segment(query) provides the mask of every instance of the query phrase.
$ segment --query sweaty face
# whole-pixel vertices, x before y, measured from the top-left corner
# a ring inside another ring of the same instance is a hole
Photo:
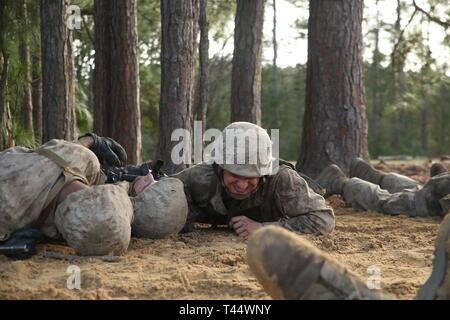
[[[249,196],[258,186],[259,181],[260,177],[250,178],[244,177],[236,175],[228,171],[224,170],[223,173],[223,178],[224,184],[230,194],[239,199],[243,199]]]

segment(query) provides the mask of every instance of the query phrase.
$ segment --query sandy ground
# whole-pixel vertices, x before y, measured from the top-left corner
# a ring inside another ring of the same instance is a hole
[[[194,233],[183,235],[175,235],[167,239],[157,240],[133,239],[128,252],[117,262],[105,262],[94,259],[78,258],[68,261],[37,256],[25,261],[11,261],[0,255],[0,299],[269,299],[267,295],[251,273],[246,263],[245,255],[246,245],[228,229],[213,229],[200,226]],[[431,269],[435,237],[441,218],[411,218],[403,216],[387,216],[373,212],[357,213],[346,207],[339,197],[335,196],[328,200],[335,210],[337,221],[335,232],[327,236],[305,236],[366,280],[369,275],[368,268],[374,266],[380,269],[382,289],[401,299],[411,299],[428,276]],[[403,173],[426,182],[429,163],[410,164],[380,165],[382,169]],[[81,290],[71,290],[66,287],[69,276],[68,269],[73,264],[80,268]],[[40,251],[49,251],[71,254],[71,249],[61,244],[40,244]]]

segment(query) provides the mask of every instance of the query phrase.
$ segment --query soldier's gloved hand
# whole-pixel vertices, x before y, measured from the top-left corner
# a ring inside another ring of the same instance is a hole
[[[127,161],[127,156],[126,152],[122,146],[117,142],[111,138],[105,137],[101,137],[93,133],[88,133],[84,136],[90,136],[94,141],[92,145],[89,149],[95,153],[99,160],[102,165],[113,166],[120,166]]]

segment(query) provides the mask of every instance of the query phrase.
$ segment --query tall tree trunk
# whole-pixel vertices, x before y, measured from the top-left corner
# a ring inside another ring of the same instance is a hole
[[[76,138],[76,123],[74,103],[74,66],[72,48],[72,33],[66,25],[66,10],[70,0],[41,0],[41,39],[42,61],[42,80],[43,128],[43,142],[56,138],[61,139],[72,140]]]
[[[7,148],[14,146],[14,142],[12,126],[12,118],[7,98],[7,92],[9,61],[9,57],[7,51],[5,38],[7,25],[6,19],[7,11],[7,0],[0,0],[0,69],[0,139],[0,151]]]
[[[0,135],[0,151],[7,148],[14,146],[14,141],[12,127],[12,118],[7,97],[7,89],[8,67],[9,69],[8,60],[8,56],[3,52],[0,58],[0,62],[2,65],[2,71],[0,77],[0,124],[1,128]]]
[[[42,141],[42,121],[43,116],[42,111],[42,78],[41,57],[40,36],[40,32],[33,32],[34,38],[33,44],[31,52],[31,67],[32,71],[31,74],[32,84],[31,88],[32,92],[33,120],[33,125],[35,140],[40,145]],[[39,26],[40,22],[40,5],[35,5],[30,7],[30,20],[33,26]]]
[[[141,124],[139,98],[139,78],[137,21],[137,0],[96,0],[94,13],[95,25],[95,59],[94,82],[94,130],[101,135],[108,136],[119,142],[125,149],[128,155],[128,163],[139,163],[141,159]]]
[[[191,121],[192,122],[193,85],[195,54],[194,44],[197,4],[197,0],[161,0],[161,14],[162,32],[161,55],[161,85],[160,108],[160,131],[159,144],[156,158],[164,160],[165,164],[164,169],[169,173],[174,173],[186,167],[186,164],[176,164],[172,162],[171,155],[173,147],[179,143],[178,141],[171,141],[172,132],[176,129],[184,129],[192,133]]]
[[[335,163],[347,171],[352,158],[359,156],[368,159],[366,105],[363,78],[362,45],[362,24],[363,0],[344,0],[340,1],[320,0],[312,0],[310,4],[310,15],[308,25],[308,53],[306,95],[306,107],[303,125],[303,132],[300,157],[297,165],[299,170],[315,177],[328,164]]]
[[[231,121],[246,121],[261,125],[261,66],[262,44],[262,32],[264,17],[264,0],[238,0],[237,5],[235,23],[234,48],[232,71],[231,100]]]
[[[197,95],[197,102],[195,110],[195,120],[202,121],[202,134],[205,130],[207,109],[208,103],[208,89],[209,59],[209,43],[208,34],[209,30],[208,23],[209,25],[208,19],[207,0],[200,0],[200,6],[199,23],[200,35],[199,56],[200,68],[200,72]]]
[[[23,70],[23,75],[21,87],[21,118],[23,128],[33,133],[33,108],[32,101],[31,80],[30,49],[28,35],[28,17],[25,0],[20,0],[16,2],[17,18],[20,24],[19,31],[19,54],[20,60]]]

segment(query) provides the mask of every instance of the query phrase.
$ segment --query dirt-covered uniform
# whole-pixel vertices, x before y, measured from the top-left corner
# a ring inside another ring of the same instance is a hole
[[[183,181],[189,206],[188,223],[197,222],[218,225],[227,225],[233,216],[244,215],[258,222],[265,224],[276,224],[293,231],[297,231],[303,233],[322,234],[330,233],[335,228],[335,218],[332,208],[326,205],[324,198],[310,189],[304,179],[293,169],[286,165],[281,165],[277,173],[261,178],[259,187],[247,198],[243,200],[234,199],[228,194],[223,184],[220,171],[216,165],[203,163],[183,171],[173,176]]]
[[[39,227],[48,237],[56,237],[58,233],[53,223],[54,215],[54,209],[46,215],[45,221],[41,221],[43,212],[57,196],[52,190],[59,181],[79,180],[88,185],[94,185],[102,182],[102,176],[99,162],[95,154],[87,148],[77,143],[54,139],[46,143],[36,150],[32,150],[21,147],[16,147],[5,150],[0,153],[0,240],[17,229],[29,227]],[[67,165],[67,171],[53,160],[49,158],[49,154],[55,155]],[[59,183],[61,189],[64,184]]]
[[[373,183],[357,178],[352,178],[347,181],[344,186],[342,195],[347,203],[351,204],[354,209],[359,210],[367,210],[376,211],[391,215],[404,214],[410,216],[432,216],[445,215],[449,209],[446,195],[450,193],[450,172],[443,173],[431,178],[423,187],[418,183],[412,188],[392,193]],[[395,181],[389,182],[394,186],[396,185]],[[399,185],[405,180],[400,178]],[[391,176],[392,181],[394,176]]]

